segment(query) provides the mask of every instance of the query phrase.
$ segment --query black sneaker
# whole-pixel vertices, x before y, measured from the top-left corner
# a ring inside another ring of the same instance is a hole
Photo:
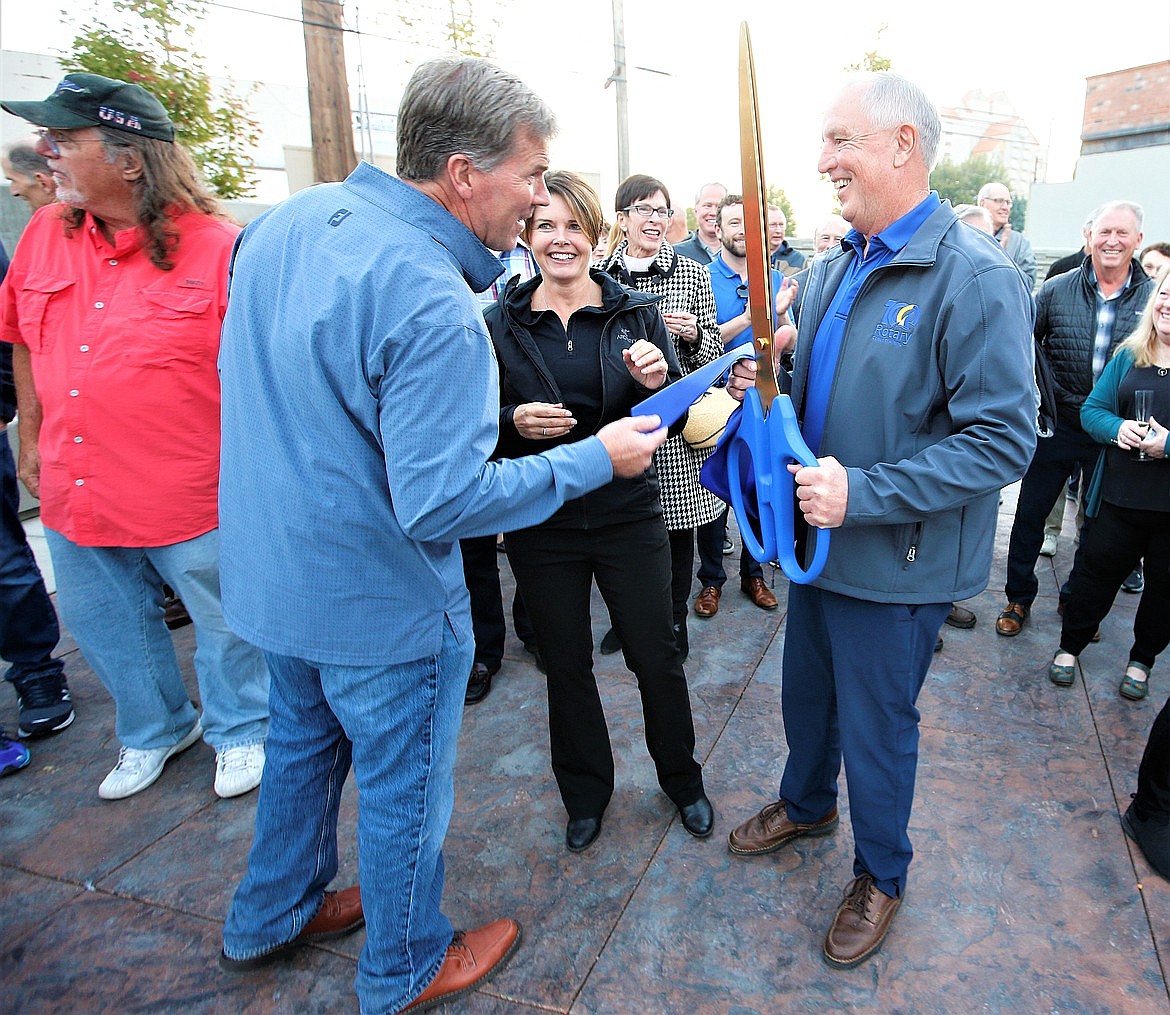
[[[19,734],[21,738],[45,736],[63,730],[74,721],[74,714],[69,689],[62,673],[15,680],[14,684],[19,704]]]

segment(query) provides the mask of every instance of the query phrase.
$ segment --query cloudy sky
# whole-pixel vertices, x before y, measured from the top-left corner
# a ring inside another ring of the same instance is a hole
[[[893,69],[917,81],[943,106],[956,104],[968,90],[1005,93],[1048,153],[1050,182],[1071,179],[1075,165],[1087,76],[1170,58],[1170,6],[1163,0],[1129,0],[1119,11],[1095,17],[1031,0],[979,9],[917,0],[784,4],[745,0],[648,2],[624,0],[625,32],[629,78],[631,169],[663,178],[686,205],[698,184],[713,178],[734,184],[738,176],[737,73],[739,24],[746,18],[751,28],[758,77],[768,180],[786,188],[805,235],[832,204],[815,171],[822,114],[845,68],[873,49],[893,61]],[[483,23],[498,10],[499,25],[486,24],[494,37],[494,58],[526,78],[555,108],[563,129],[553,149],[553,163],[601,173],[604,199],[617,183],[614,90],[603,87],[613,65],[612,0],[578,0],[540,5],[509,0],[471,0]],[[210,6],[194,41],[212,73],[304,88],[303,46],[297,0],[231,0]],[[420,0],[409,5],[375,1],[345,4],[347,23],[369,33],[346,43],[351,89],[364,83],[372,109],[391,112],[412,64],[438,51],[425,46],[435,29],[449,18],[450,0]],[[67,47],[71,33],[57,11],[103,11],[68,0],[40,4],[5,3],[0,11],[0,45],[6,49],[53,53]],[[403,26],[399,10],[410,11],[417,27]]]

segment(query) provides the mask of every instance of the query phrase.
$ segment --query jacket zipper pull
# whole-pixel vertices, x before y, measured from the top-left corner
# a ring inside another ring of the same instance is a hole
[[[917,549],[916,543],[912,543],[909,547],[906,556],[906,561],[911,563],[915,562]]]
[[[571,338],[567,338],[566,350],[568,354],[572,354],[573,350],[573,343]]]

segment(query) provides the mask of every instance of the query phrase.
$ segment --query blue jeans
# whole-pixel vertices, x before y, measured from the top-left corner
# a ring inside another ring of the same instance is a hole
[[[352,762],[360,800],[357,829],[360,877],[367,935],[354,982],[363,1013],[396,1012],[420,994],[437,974],[454,931],[440,909],[444,878],[443,843],[454,804],[454,766],[468,673],[473,659],[473,643],[459,644],[447,626],[440,654],[400,665],[352,666],[319,663],[267,653],[271,675],[271,720],[265,774],[259,793],[254,840],[245,876],[234,897],[224,930],[224,950],[231,958],[244,959],[262,955],[294,939],[321,908],[323,893],[338,871],[337,822],[341,790]]]
[[[916,700],[932,659],[937,636],[951,603],[915,605],[873,603],[794,583],[790,584],[783,661],[782,710],[789,754],[779,790],[791,821],[807,824],[822,819],[836,804],[838,775],[844,759],[855,845],[854,876],[870,873],[880,891],[894,898],[904,892],[912,851],[908,830],[915,785],[919,736]]]
[[[10,663],[5,679],[16,682],[61,674],[63,663],[51,656],[60,638],[58,621],[19,517],[19,495],[15,466],[6,431],[0,431],[0,658]]]
[[[183,601],[194,623],[197,643],[194,665],[199,685],[205,741],[217,750],[265,741],[268,723],[268,672],[261,652],[238,637],[225,624],[219,596],[219,530],[161,548],[81,547],[49,528],[44,529],[58,580],[57,598],[62,617],[88,661],[115,701],[117,738],[126,747],[143,750],[171,747],[189,732],[198,718],[185,687],[170,633],[164,623],[162,582],[169,584]]]

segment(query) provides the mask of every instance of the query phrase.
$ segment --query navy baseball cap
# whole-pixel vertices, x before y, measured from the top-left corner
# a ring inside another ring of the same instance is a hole
[[[142,86],[87,73],[71,73],[64,77],[50,96],[42,101],[1,101],[1,108],[38,126],[57,129],[76,129],[91,126],[103,126],[172,143],[176,137],[174,125],[162,104]]]

